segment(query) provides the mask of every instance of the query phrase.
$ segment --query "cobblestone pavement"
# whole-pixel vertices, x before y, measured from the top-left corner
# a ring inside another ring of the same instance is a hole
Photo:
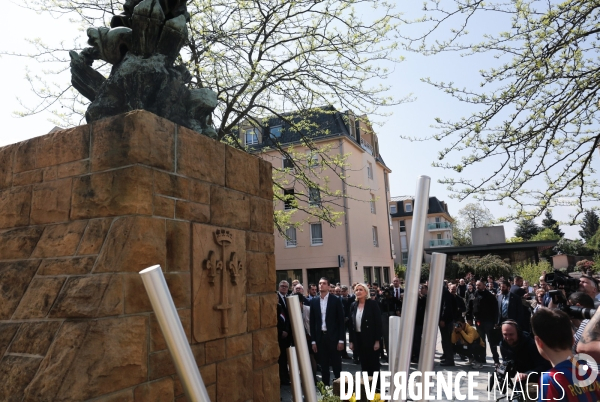
[[[486,356],[487,363],[481,368],[476,370],[480,374],[474,378],[477,384],[474,390],[474,395],[477,396],[479,401],[494,401],[498,400],[503,401],[507,398],[498,399],[502,396],[497,394],[495,398],[493,394],[487,394],[488,373],[493,373],[494,367],[491,352],[488,345]],[[456,373],[463,371],[468,372],[475,371],[466,361],[462,361],[456,356],[454,367],[443,367],[439,365],[439,359],[442,355],[441,338],[438,332],[434,370],[435,371],[451,372]],[[360,365],[353,364],[351,360],[342,360],[342,371],[356,372],[360,370]],[[293,400],[290,386],[281,386],[281,401],[286,402],[294,402]],[[461,393],[468,396],[467,389],[467,382],[465,378],[461,383]],[[381,360],[381,371],[389,370],[388,364]],[[417,370],[417,364],[411,364],[410,372]],[[450,401],[447,399],[435,399],[439,401]],[[317,379],[320,380],[321,375],[317,372]],[[431,394],[435,396],[434,390],[437,388],[434,387]],[[352,352],[348,349],[348,353],[351,357]],[[333,378],[333,372],[330,377]]]

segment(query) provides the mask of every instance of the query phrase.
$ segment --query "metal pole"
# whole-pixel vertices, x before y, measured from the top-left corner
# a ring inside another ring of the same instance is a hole
[[[295,341],[297,356],[299,361],[300,371],[304,396],[306,402],[317,402],[316,388],[314,385],[314,379],[308,349],[304,327],[302,314],[303,310],[297,295],[286,298],[288,305],[288,310],[291,320],[293,336]]]
[[[162,271],[160,265],[154,265],[139,272],[147,292],[174,363],[178,375],[181,381],[187,399],[192,402],[211,402],[189,344]]]
[[[389,352],[390,357],[395,356],[399,347],[399,343],[401,331],[401,317],[393,315],[389,317],[389,337],[390,343],[389,348]],[[393,379],[394,374],[397,372],[395,360],[391,358],[389,360],[389,369],[392,374],[392,378],[389,395],[392,397],[395,389]],[[381,393],[385,392],[382,388]]]
[[[291,384],[293,400],[295,402],[301,402],[303,401],[301,384],[299,368],[297,356],[296,349],[295,347],[289,347],[287,350],[288,361],[290,373]]]
[[[425,319],[418,368],[420,372],[432,371],[434,366],[434,358],[436,349],[439,319],[446,260],[446,254],[433,252],[432,256],[429,281]]]
[[[403,346],[398,348],[393,357],[397,372],[409,372],[412,345],[416,315],[416,311],[418,299],[420,274],[423,257],[423,245],[426,228],[426,223],[429,201],[430,176],[420,176],[418,180],[414,203],[412,229],[409,249],[406,279],[401,320],[402,338],[399,342]]]

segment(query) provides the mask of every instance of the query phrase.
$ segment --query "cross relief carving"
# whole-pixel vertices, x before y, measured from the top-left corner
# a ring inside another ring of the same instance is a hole
[[[221,334],[227,334],[229,326],[228,323],[228,311],[234,306],[230,302],[228,296],[228,281],[234,286],[237,286],[237,279],[243,267],[243,263],[237,258],[234,251],[228,253],[227,249],[233,241],[233,235],[228,230],[220,229],[214,232],[214,241],[220,248],[220,257],[215,251],[211,250],[203,263],[203,268],[208,271],[209,282],[210,286],[215,286],[215,279],[220,273],[221,277],[221,288],[219,302],[213,306],[213,309],[221,312]]]

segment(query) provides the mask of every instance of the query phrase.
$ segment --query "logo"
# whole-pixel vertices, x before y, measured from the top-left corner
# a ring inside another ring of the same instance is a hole
[[[574,355],[571,359],[572,364],[574,365],[575,369],[572,373],[573,378],[572,379],[573,384],[579,387],[586,387],[590,385],[595,382],[598,376],[598,369],[597,362],[590,356],[583,353],[579,353]]]

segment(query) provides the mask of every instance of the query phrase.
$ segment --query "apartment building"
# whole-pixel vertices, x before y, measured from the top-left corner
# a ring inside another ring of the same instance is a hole
[[[408,251],[411,240],[413,209],[414,211],[414,198],[409,196],[401,196],[399,197],[392,197],[389,206],[392,225],[392,240],[394,249],[396,253],[395,262],[397,264],[406,265],[408,260]],[[448,247],[453,246],[452,233],[452,224],[455,220],[449,215],[447,203],[439,200],[435,197],[429,197],[429,202],[423,246],[426,249],[438,247]],[[424,253],[425,262],[430,263],[431,256]]]
[[[390,283],[393,276],[393,260],[391,236],[391,223],[387,207],[390,199],[388,175],[392,172],[385,164],[380,154],[377,137],[367,119],[355,117],[351,112],[340,112],[330,107],[311,112],[307,130],[312,132],[299,132],[290,128],[286,118],[264,118],[262,126],[243,124],[240,128],[240,141],[256,154],[272,163],[274,167],[283,170],[275,180],[280,182],[287,200],[275,201],[275,210],[293,210],[292,222],[301,223],[299,227],[289,227],[284,237],[275,229],[275,256],[278,281],[298,279],[307,288],[309,283],[318,283],[319,277],[327,277],[331,281],[346,284],[364,281]],[[293,153],[296,159],[306,155],[307,174],[320,186],[326,186],[328,190],[324,194],[317,188],[306,189],[284,169],[297,169],[288,156],[272,145],[274,140],[278,141],[288,154]],[[338,219],[339,224],[333,227],[328,222],[320,221],[305,210],[328,202],[336,211],[344,213]],[[325,158],[346,157],[345,167],[333,166],[321,162],[324,153]],[[313,143],[312,150],[301,140],[309,135]],[[314,152],[315,146],[321,152]]]

